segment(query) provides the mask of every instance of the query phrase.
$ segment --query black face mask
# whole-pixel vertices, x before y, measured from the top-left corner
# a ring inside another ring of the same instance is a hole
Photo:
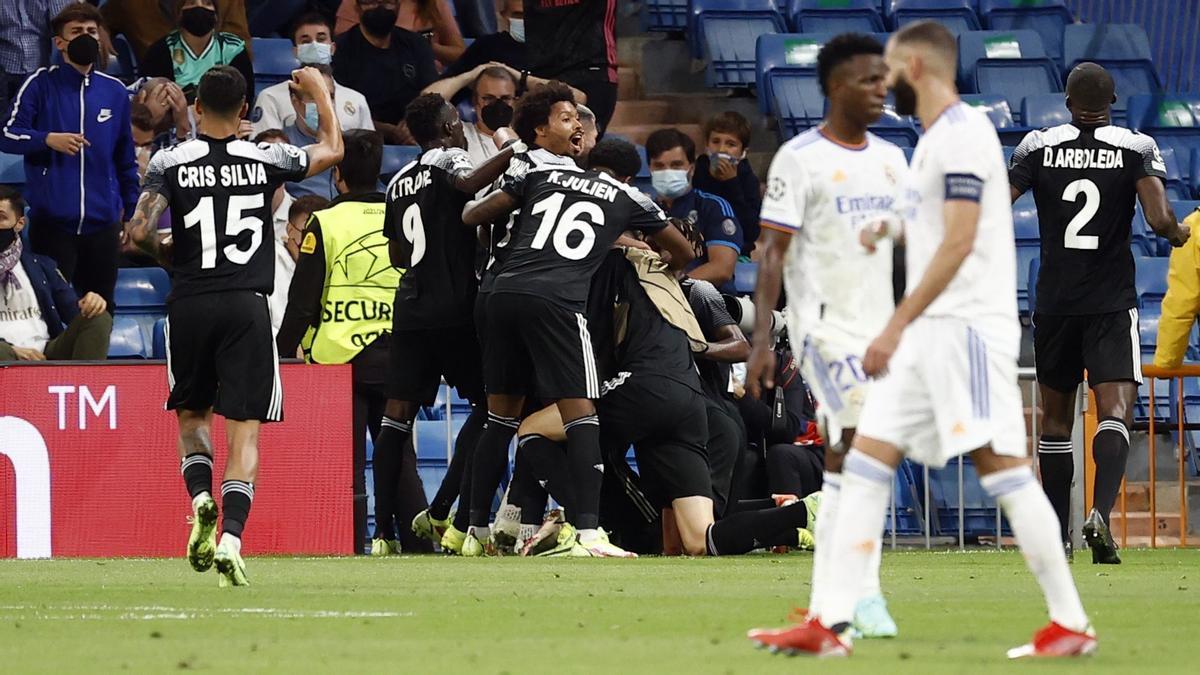
[[[203,36],[213,31],[216,25],[216,14],[214,10],[202,7],[192,7],[182,11],[180,19],[180,25],[185,31],[194,36]]]
[[[18,237],[17,233],[15,229],[4,229],[0,231],[0,251],[8,249]]]
[[[910,116],[916,114],[917,97],[915,91],[909,82],[902,76],[898,76],[893,86],[893,91],[895,103],[895,110],[899,115]]]
[[[96,38],[88,34],[82,34],[69,42],[67,46],[66,53],[72,63],[83,66],[88,66],[92,65],[97,61],[99,53],[99,44]]]
[[[377,6],[361,14],[361,23],[364,29],[371,35],[375,37],[382,37],[388,35],[397,20],[398,14],[398,9],[382,6]]]
[[[483,107],[480,111],[480,117],[486,126],[494,131],[507,126],[511,123],[514,113],[513,107],[506,102],[501,100],[497,100]]]

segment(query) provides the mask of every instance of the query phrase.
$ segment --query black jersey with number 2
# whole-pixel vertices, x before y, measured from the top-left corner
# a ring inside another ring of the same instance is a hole
[[[667,225],[666,215],[648,196],[604,173],[559,167],[531,170],[520,176],[506,177],[501,189],[517,199],[520,207],[512,249],[497,276],[493,291],[539,295],[569,310],[582,313],[586,305],[591,278],[616,239],[628,228],[653,233]]]
[[[424,152],[418,160],[404,167],[392,179],[386,192],[385,236],[398,243],[402,255],[401,266],[406,270],[396,294],[395,325],[397,330],[445,327],[470,322],[478,284],[475,273],[477,241],[475,228],[463,225],[461,212],[472,196],[454,188],[453,177],[469,174],[473,169],[468,152],[457,148],[434,148]]]
[[[308,159],[305,150],[286,144],[256,144],[231,138],[215,139],[203,136],[158,152],[149,161],[142,190],[159,193],[167,199],[171,214],[174,278],[171,298],[235,290],[246,290],[270,294],[274,285],[275,242],[271,201],[277,187],[285,182],[302,180],[308,172]]]
[[[1039,277],[1036,292],[1037,312],[1058,315],[1098,314],[1128,309],[1138,304],[1134,283],[1135,267],[1130,245],[1137,181],[1148,176],[1165,178],[1165,165],[1153,138],[1116,126],[1088,128],[1067,124],[1029,133],[1015,150],[1009,168],[1010,185],[1020,191],[1033,190],[1040,226],[1041,250]]]

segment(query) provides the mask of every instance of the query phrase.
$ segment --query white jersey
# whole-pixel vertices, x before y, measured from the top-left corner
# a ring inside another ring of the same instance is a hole
[[[925,317],[956,318],[987,331],[996,342],[993,347],[1016,356],[1019,345],[1019,327],[1016,297],[1016,260],[1010,190],[1002,149],[994,128],[985,114],[959,101],[942,113],[926,131],[914,151],[908,196],[913,201],[911,218],[906,218],[906,240],[907,288],[912,289],[919,283],[944,237],[944,204],[949,199],[967,199],[980,203],[978,227],[973,248],[948,286],[923,313]]]
[[[892,249],[890,241],[882,241],[874,254],[868,253],[859,243],[859,231],[864,224],[896,215],[908,169],[904,154],[897,146],[868,132],[865,145],[856,149],[828,138],[820,128],[813,128],[789,141],[774,155],[760,217],[764,224],[793,233],[784,273],[789,329],[796,344],[807,335],[817,335],[840,342],[861,356],[870,340],[880,333],[893,312]]]

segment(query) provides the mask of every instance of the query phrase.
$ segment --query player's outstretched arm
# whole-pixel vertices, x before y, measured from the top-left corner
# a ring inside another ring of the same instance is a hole
[[[764,251],[759,262],[756,286],[754,294],[755,318],[754,341],[747,366],[746,385],[748,393],[755,398],[759,398],[763,391],[774,390],[775,355],[768,337],[771,333],[772,314],[778,302],[781,289],[783,265],[792,236],[790,232],[786,232],[769,223],[763,223],[760,238]]]
[[[127,226],[127,234],[131,241],[140,249],[160,262],[167,262],[158,236],[157,225],[160,218],[168,205],[167,199],[157,191],[148,190],[141,193],[136,205],[133,216]]]
[[[464,225],[477,226],[492,222],[513,212],[518,206],[517,199],[503,190],[496,190],[480,199],[470,201],[464,208],[462,218]]]
[[[451,180],[454,187],[461,192],[473,195],[492,184],[504,174],[514,154],[526,151],[528,147],[518,139],[508,144],[497,153],[472,171],[465,174],[451,174]]]
[[[696,255],[691,243],[678,228],[671,224],[649,235],[662,250],[670,254],[666,261],[668,268],[672,270],[680,270],[695,259]]]
[[[1190,228],[1177,222],[1173,210],[1168,201],[1162,180],[1155,176],[1145,176],[1136,181],[1136,190],[1147,222],[1153,231],[1158,235],[1168,239],[1173,247],[1180,247],[1186,244],[1190,236]]]
[[[314,68],[306,67],[293,71],[289,87],[297,89],[312,99],[316,104],[319,118],[316,144],[305,147],[308,157],[308,177],[319,174],[329,169],[342,160],[344,153],[341,127],[334,108],[331,94],[326,85],[323,75]]]

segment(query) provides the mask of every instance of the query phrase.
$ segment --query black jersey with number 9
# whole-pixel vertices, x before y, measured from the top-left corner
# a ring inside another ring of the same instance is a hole
[[[591,278],[618,237],[628,228],[653,234],[667,225],[666,215],[650,198],[636,189],[601,172],[556,167],[530,171],[522,176],[506,177],[501,189],[516,198],[521,206],[511,251],[496,279],[494,292],[526,293],[544,297],[572,311],[583,312],[586,305]]]
[[[1138,304],[1134,282],[1135,268],[1130,246],[1137,182],[1146,176],[1165,177],[1165,165],[1153,138],[1116,126],[1088,128],[1067,124],[1029,133],[1015,150],[1009,167],[1009,183],[1021,192],[1033,189],[1040,227],[1041,253],[1036,312],[1057,315],[1099,314],[1128,309]]]
[[[302,180],[308,172],[308,159],[305,150],[286,144],[255,144],[239,140],[201,137],[156,153],[149,162],[142,190],[160,194],[168,200],[171,220],[174,278],[171,298],[234,290],[248,290],[270,295],[274,285],[274,231],[271,201],[277,187],[285,182]]]

